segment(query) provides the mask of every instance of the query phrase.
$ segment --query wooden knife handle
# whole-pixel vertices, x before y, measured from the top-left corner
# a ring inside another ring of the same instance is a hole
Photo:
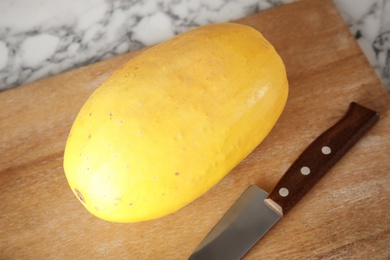
[[[286,172],[266,199],[266,203],[270,205],[282,215],[284,215],[313,187],[328,171],[379,119],[379,113],[364,107],[352,101],[346,114],[334,125],[314,140],[295,161]]]

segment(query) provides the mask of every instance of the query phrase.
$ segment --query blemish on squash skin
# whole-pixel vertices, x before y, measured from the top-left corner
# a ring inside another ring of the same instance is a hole
[[[81,192],[77,189],[74,189],[75,192],[78,197],[81,201],[81,202],[86,203],[86,201],[84,197]]]
[[[117,206],[115,207],[119,206],[119,204],[123,202],[123,199],[120,197],[116,197],[118,198],[115,198],[114,206]]]
[[[174,176],[175,174],[175,176],[179,176],[179,172],[175,172]]]

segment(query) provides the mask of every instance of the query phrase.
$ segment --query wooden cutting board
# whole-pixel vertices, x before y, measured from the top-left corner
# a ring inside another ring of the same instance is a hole
[[[111,72],[135,55],[131,53],[0,93],[0,204],[0,259],[186,259],[219,219],[249,185],[255,183],[269,192],[293,161],[314,138],[338,120],[346,111],[351,100],[381,112],[381,120],[314,188],[310,193],[247,254],[246,259],[390,259],[390,243],[390,98],[330,0],[303,0],[242,19],[238,21],[260,30],[276,47],[286,64],[290,86],[290,94],[286,109],[274,129],[262,144],[219,183],[203,196],[181,210],[164,218],[140,223],[126,224],[109,223],[98,219],[88,213],[72,194],[65,178],[62,166],[64,146],[73,120],[86,99]]]

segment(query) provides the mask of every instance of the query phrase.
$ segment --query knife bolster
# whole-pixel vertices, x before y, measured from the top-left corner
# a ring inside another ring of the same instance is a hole
[[[283,216],[283,210],[281,206],[271,199],[269,198],[268,198],[264,200],[265,204],[266,204],[273,210],[278,214],[281,216]]]

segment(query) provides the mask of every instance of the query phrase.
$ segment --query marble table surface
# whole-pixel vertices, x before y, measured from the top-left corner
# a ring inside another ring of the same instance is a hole
[[[166,40],[181,32],[203,24],[230,21],[280,5],[290,3],[294,0],[130,0],[6,0],[1,0],[0,5],[2,12],[0,16],[0,91],[12,88],[46,77],[89,64]],[[390,0],[333,0],[368,59],[382,80],[386,89],[390,92]]]

